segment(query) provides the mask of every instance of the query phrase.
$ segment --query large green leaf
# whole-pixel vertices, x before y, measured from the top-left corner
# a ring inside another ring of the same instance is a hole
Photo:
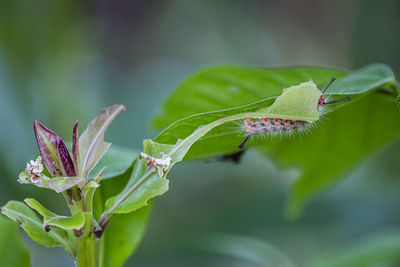
[[[71,257],[75,258],[75,251],[73,245],[69,242],[68,238],[68,234],[65,230],[61,229],[55,227],[48,232],[45,231],[43,223],[33,211],[26,205],[22,202],[18,201],[9,201],[5,206],[1,208],[1,212],[8,217],[13,220],[20,223],[22,227],[32,239],[38,243],[48,247],[53,247],[60,246],[64,248]]]
[[[0,266],[5,267],[31,267],[30,261],[29,252],[23,243],[21,238],[18,232],[18,227],[16,223],[4,218],[5,217],[0,216]]]
[[[174,122],[185,117],[209,111],[214,111],[246,105],[266,98],[275,97],[281,94],[283,88],[298,84],[307,81],[311,78],[320,87],[325,86],[332,77],[340,78],[346,75],[345,71],[330,69],[306,67],[275,68],[275,69],[228,65],[224,66],[218,66],[205,69],[193,74],[181,83],[168,98],[159,111],[152,124],[158,129],[162,129]]]
[[[334,76],[339,79],[327,90],[326,95],[351,95],[354,103],[357,98],[394,82],[394,75],[388,66],[380,64],[374,64],[349,74],[332,69],[308,68],[257,69],[238,67],[223,67],[207,69],[192,76],[182,83],[167,100],[158,116],[153,121],[158,128],[166,128],[154,140],[160,143],[174,144],[177,140],[185,138],[201,125],[205,125],[220,118],[244,112],[254,112],[260,108],[270,106],[276,97],[281,94],[283,88],[303,82],[311,78],[321,89]],[[237,145],[243,137],[241,127],[233,123],[228,123],[213,130],[193,145],[185,159],[191,159],[207,157],[237,151]],[[219,95],[220,90],[225,95],[223,99],[222,94],[218,98],[218,106],[214,105],[214,111],[210,111],[210,102],[214,95],[207,90],[202,90],[203,87],[211,87],[215,93]],[[232,99],[233,95],[229,91],[230,86],[241,88],[240,97]],[[338,104],[328,108],[332,110],[345,105],[346,104]],[[198,104],[190,106],[191,100]],[[209,94],[207,99],[202,94]],[[186,110],[181,106],[187,104]],[[199,99],[193,100],[197,94]]]
[[[320,255],[314,260],[313,260],[309,266],[318,267],[336,267],[349,266],[353,267],[384,266],[398,266],[400,259],[400,234],[399,230],[392,230],[372,235],[362,240],[358,240],[352,244],[347,245],[342,248]]]
[[[249,263],[252,263],[251,266],[270,267],[294,267],[296,266],[288,256],[277,247],[264,240],[253,237],[230,235],[231,234],[211,233],[206,233],[200,238],[201,242],[200,249],[206,251],[220,254],[237,258]]]
[[[253,112],[262,107],[269,106],[285,87],[303,82],[312,78],[321,89],[332,76],[340,78],[326,92],[326,96],[350,95],[354,101],[333,105],[327,111],[326,118],[314,124],[318,126],[310,131],[309,137],[294,135],[289,138],[272,138],[262,142],[255,137],[249,144],[264,143],[258,149],[263,153],[286,164],[299,167],[303,172],[302,176],[293,184],[289,212],[294,217],[304,203],[340,178],[339,174],[376,149],[394,139],[400,134],[397,123],[399,112],[389,94],[396,94],[394,85],[395,81],[393,73],[387,65],[375,64],[350,73],[334,70],[314,68],[258,69],[235,67],[220,67],[208,69],[194,75],[181,84],[166,102],[161,112],[153,122],[159,127],[166,127],[170,120],[169,116],[175,119],[190,115],[174,123],[159,134],[155,140],[160,143],[174,144],[177,140],[185,138],[201,125],[204,125],[221,118],[244,112]],[[244,137],[238,124],[226,123],[212,130],[192,146],[185,159],[201,158],[237,152],[237,146]],[[236,88],[240,95],[236,98],[229,88]],[[383,93],[366,96],[381,88]],[[231,108],[214,112],[208,110],[230,107]],[[259,100],[249,105],[249,100]]]
[[[121,267],[125,262],[137,248],[144,235],[151,207],[152,206],[147,206],[128,214],[118,214],[110,223],[103,238],[104,238],[103,266],[108,267]]]

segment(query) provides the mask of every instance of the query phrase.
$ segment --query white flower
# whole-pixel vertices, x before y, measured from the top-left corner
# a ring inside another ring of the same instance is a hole
[[[42,160],[41,156],[37,156],[39,157],[36,160],[36,161],[31,160],[31,161],[27,163],[27,166],[25,170],[31,175],[31,181],[32,183],[36,183],[40,180],[38,178],[41,176],[44,169],[43,165],[41,164],[41,160]]]
[[[157,169],[159,175],[161,178],[164,174],[164,172],[166,172],[170,166],[171,162],[171,157],[170,157],[166,154],[162,153],[163,155],[164,156],[160,159],[156,159],[154,163],[154,165]]]
[[[141,155],[143,158],[147,159],[147,163],[146,164],[149,169],[153,164],[157,171],[159,176],[162,177],[164,176],[164,172],[168,171],[169,168],[171,164],[171,157],[170,157],[166,154],[162,153],[163,157],[161,158],[155,158],[146,154],[142,152]]]

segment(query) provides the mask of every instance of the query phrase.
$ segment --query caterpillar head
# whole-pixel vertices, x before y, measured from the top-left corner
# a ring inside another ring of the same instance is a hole
[[[322,94],[318,102],[318,108],[320,108],[322,106],[339,102],[346,101],[350,101],[351,99],[348,95],[347,97],[334,101],[326,102],[326,99],[324,98],[324,94],[329,87],[329,86],[337,79],[333,77],[327,86],[326,86],[322,92]]]

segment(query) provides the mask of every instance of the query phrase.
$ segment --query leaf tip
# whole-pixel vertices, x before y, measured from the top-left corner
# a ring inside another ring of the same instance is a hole
[[[34,120],[34,124],[33,125],[35,133],[36,133],[38,127],[39,127],[45,130],[46,131],[51,132],[49,133],[56,134],[48,128],[43,124],[37,120]]]
[[[36,137],[37,140],[38,138],[37,127],[42,125],[41,124],[39,121],[35,120],[34,119],[33,127],[34,133]]]
[[[116,104],[120,106],[123,111],[126,111],[127,109],[125,105],[121,104]]]
[[[79,120],[76,120],[73,126],[73,134],[77,134],[78,130],[78,128]]]
[[[33,127],[34,125],[34,128],[38,126],[36,125],[42,125],[38,120],[34,120]]]

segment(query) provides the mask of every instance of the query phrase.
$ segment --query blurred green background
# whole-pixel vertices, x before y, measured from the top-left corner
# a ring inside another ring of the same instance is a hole
[[[47,1],[17,0],[0,0],[0,205],[11,199],[37,198],[54,211],[63,212],[63,198],[53,193],[40,191],[28,185],[22,186],[15,181],[28,160],[35,158],[38,152],[32,129],[33,120],[37,119],[56,132],[66,141],[71,141],[73,122],[80,119],[80,131],[104,106],[115,103],[124,103],[128,109],[113,123],[105,138],[119,145],[140,149],[142,139],[154,137],[156,133],[148,125],[157,108],[179,82],[192,72],[202,67],[222,63],[269,66],[308,65],[329,66],[353,69],[375,62],[388,63],[400,77],[400,2],[395,0],[377,1],[325,1],[321,0],[305,1],[227,1],[161,1],[97,0],[87,1],[69,0]],[[283,251],[301,266],[306,266],[309,259],[374,233],[396,229],[400,224],[400,215],[397,207],[400,202],[400,189],[398,156],[400,141],[390,145],[355,168],[345,181],[307,207],[301,219],[292,223],[283,216],[287,187],[296,175],[295,170],[277,170],[272,163],[250,151],[239,165],[213,160],[180,164],[170,173],[170,191],[156,200],[146,235],[138,250],[125,266],[258,266],[240,259],[206,252],[207,242],[201,237],[210,232],[248,236],[266,240]],[[58,248],[48,249],[34,243],[24,234],[24,242],[30,247],[33,266],[74,266],[65,252]]]

